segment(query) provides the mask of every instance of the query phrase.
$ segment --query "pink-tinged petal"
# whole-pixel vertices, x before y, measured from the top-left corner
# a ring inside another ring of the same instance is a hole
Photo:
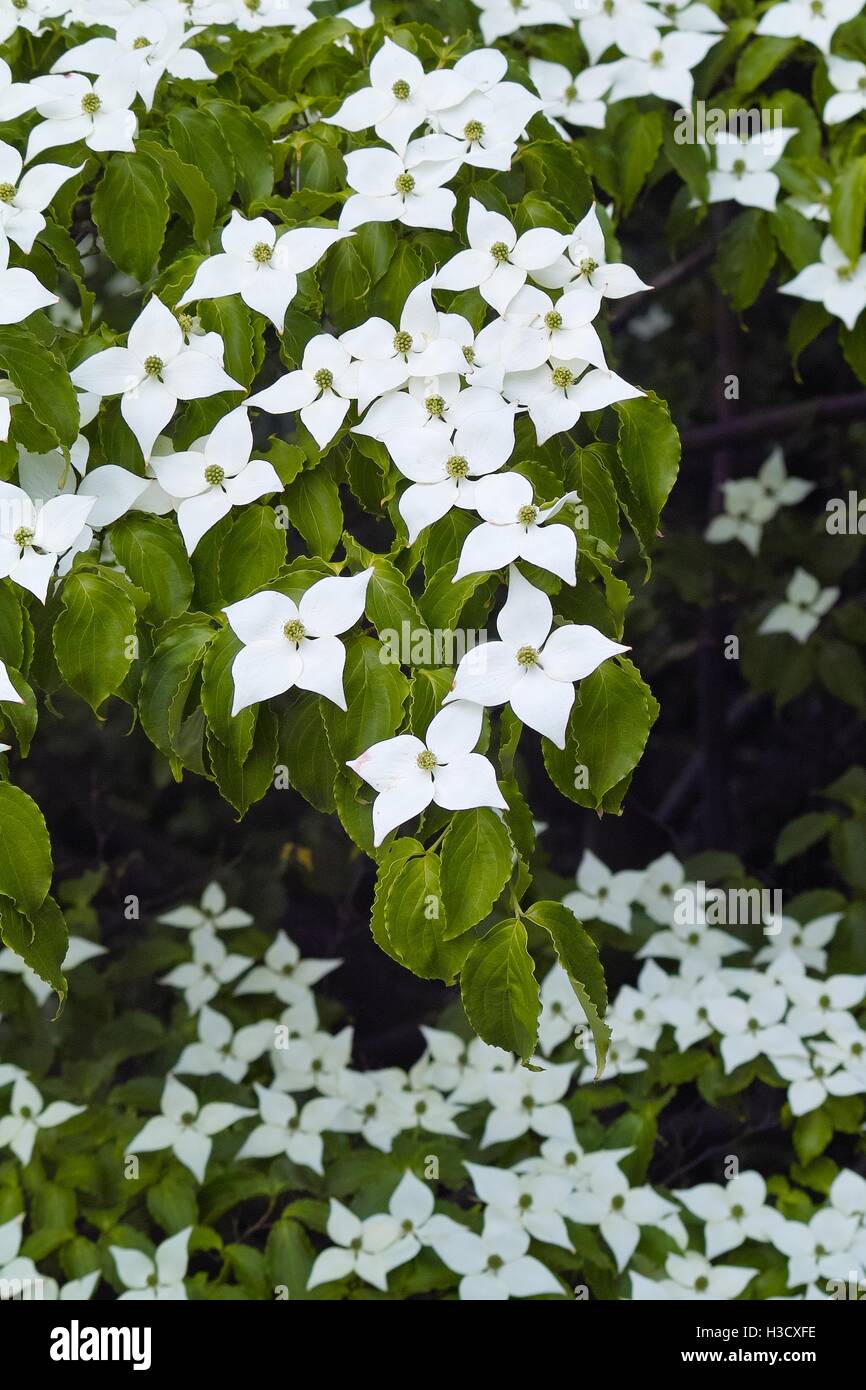
[[[497,785],[495,769],[486,757],[471,752],[456,758],[447,764],[438,766],[433,773],[433,800],[445,810],[458,810],[485,807],[507,810],[508,806]]]
[[[386,791],[399,784],[418,770],[417,757],[425,751],[425,744],[414,735],[404,734],[373,744],[355,759],[346,764],[378,792]]]
[[[316,582],[301,598],[299,604],[299,615],[308,635],[318,637],[332,637],[343,633],[357,622],[363,614],[367,588],[373,571],[368,569],[349,577],[328,577]]]
[[[471,752],[479,739],[483,720],[483,710],[481,705],[472,703],[467,700],[457,699],[439,711],[428,727],[426,738],[427,746],[440,762],[449,762],[453,759]]]
[[[576,582],[576,565],[577,543],[575,534],[564,525],[555,524],[542,527],[532,527],[523,537],[519,554],[529,562],[536,564],[556,575],[571,586]]]
[[[557,681],[574,682],[591,674],[605,661],[613,656],[627,652],[629,648],[610,640],[595,628],[588,625],[567,625],[555,629],[544,647],[542,658],[542,666],[547,675]]]
[[[558,747],[564,747],[566,726],[575,697],[573,684],[551,679],[538,666],[527,670],[515,684],[511,692],[510,703],[513,711],[522,722],[548,738]]]
[[[508,596],[497,620],[497,628],[501,639],[515,649],[528,644],[540,650],[549,633],[553,619],[553,611],[549,596],[525,579],[515,566],[509,570],[509,585]]]
[[[243,648],[234,659],[232,666],[232,675],[234,683],[233,716],[243,709],[280,694],[294,686],[301,669],[301,660],[295,645],[282,639],[272,642],[260,642]]]
[[[322,695],[345,711],[346,705],[342,679],[345,662],[345,648],[337,637],[321,637],[303,640],[299,647],[301,667],[296,677],[296,685],[300,688]]]

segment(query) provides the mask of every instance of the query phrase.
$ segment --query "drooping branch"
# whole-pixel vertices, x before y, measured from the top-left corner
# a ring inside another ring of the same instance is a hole
[[[866,418],[866,391],[821,397],[776,408],[755,412],[742,418],[722,421],[686,429],[681,435],[683,450],[688,451],[708,451],[734,445],[754,439],[765,438],[801,430],[819,422],[845,423],[845,421]]]

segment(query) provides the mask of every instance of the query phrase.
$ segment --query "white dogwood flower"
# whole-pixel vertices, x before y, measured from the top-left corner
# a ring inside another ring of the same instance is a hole
[[[716,135],[712,143],[715,156],[715,167],[708,171],[709,185],[708,202],[715,203],[731,200],[743,206],[775,211],[781,181],[772,170],[782,157],[786,144],[797,132],[796,128],[774,127],[768,131],[761,131],[745,140],[734,134],[723,132]]]
[[[209,435],[196,440],[187,451],[151,458],[151,467],[161,487],[178,501],[177,520],[188,554],[192,554],[203,536],[235,507],[252,502],[270,493],[281,493],[283,486],[272,465],[264,459],[251,459],[253,436],[246,407],[240,406],[220,420]]]
[[[758,35],[807,41],[828,55],[832,38],[837,28],[860,13],[862,8],[861,0],[785,0],[784,4],[773,4],[760,18],[756,31]]]
[[[188,1242],[193,1227],[187,1227],[162,1242],[151,1257],[136,1248],[110,1246],[109,1251],[125,1291],[118,1295],[118,1301],[182,1301],[188,1299],[184,1283],[188,1263]]]
[[[0,237],[0,325],[16,324],[24,320],[37,310],[59,302],[58,297],[47,290],[30,270],[19,267],[8,268],[9,252],[9,243],[5,235]]]
[[[187,930],[193,934],[200,932],[210,935],[217,931],[235,929],[251,925],[254,919],[251,915],[239,908],[228,907],[226,895],[220,884],[214,881],[205,887],[198,906],[183,905],[159,916],[156,920],[162,924]]]
[[[856,261],[851,261],[831,235],[822,240],[819,261],[807,266],[779,288],[780,293],[823,304],[827,312],[840,319],[851,332],[866,305],[866,254],[861,254]]]
[[[499,469],[510,457],[514,447],[513,411],[507,409],[473,414],[453,432],[444,423],[434,422],[422,429],[400,429],[387,436],[387,448],[398,468],[413,484],[400,495],[399,510],[407,525],[409,544],[413,543],[421,531],[441,518],[455,506],[466,509],[474,507],[475,480]]]
[[[374,744],[347,764],[378,793],[373,806],[374,845],[378,846],[389,832],[402,823],[418,815],[432,802],[447,810],[460,810],[484,806],[507,810],[507,805],[498,787],[494,768],[487,758],[472,751],[480,736],[483,714],[480,706],[459,701],[438,713],[430,723],[424,741],[411,734],[403,734]]]
[[[307,1289],[347,1278],[352,1274],[382,1291],[386,1291],[388,1275],[397,1266],[414,1257],[418,1245],[412,1236],[403,1236],[399,1222],[389,1214],[373,1215],[362,1221],[340,1202],[331,1198],[326,1234],[335,1243],[317,1256],[308,1280]]]
[[[777,933],[755,955],[755,964],[771,962],[788,951],[793,952],[805,967],[824,973],[827,967],[827,952],[825,948],[834,937],[842,913],[837,912],[823,915],[804,925],[792,917],[783,916],[776,920]]]
[[[507,372],[503,384],[503,394],[509,399],[525,406],[535,427],[538,443],[542,444],[555,435],[572,429],[583,413],[599,410],[613,403],[643,396],[644,392],[609,370],[593,367],[585,360],[576,359],[565,361],[554,358],[549,362],[530,370]]]
[[[192,283],[178,302],[178,308],[193,301],[239,294],[248,307],[264,315],[282,332],[286,309],[297,293],[298,275],[314,266],[335,242],[342,239],[343,233],[328,228],[308,227],[291,228],[278,234],[275,225],[262,216],[247,221],[236,209],[221,234],[222,252],[208,258],[199,266]]]
[[[630,1274],[632,1300],[657,1300],[661,1299],[699,1301],[725,1301],[738,1298],[759,1270],[753,1268],[727,1265],[713,1266],[706,1256],[694,1251],[689,1251],[684,1255],[669,1254],[664,1267],[669,1276],[667,1280],[656,1281],[634,1272]]]
[[[482,1234],[477,1234],[448,1218],[434,1218],[433,1230],[428,1237],[429,1243],[446,1266],[460,1275],[459,1295],[460,1301],[502,1301],[545,1294],[563,1294],[563,1289],[551,1271],[536,1258],[527,1254],[530,1238],[528,1232],[492,1216],[486,1219]]]
[[[186,30],[182,12],[153,8],[139,8],[116,23],[114,38],[100,37],[90,39],[70,49],[52,64],[52,73],[76,72],[100,75],[118,69],[126,71],[133,77],[135,88],[149,110],[152,106],[157,85],[165,73],[177,78],[200,81],[215,77],[200,53],[184,46],[195,34],[196,30]]]
[[[485,476],[476,483],[474,505],[483,522],[465,538],[453,582],[469,574],[497,570],[521,558],[555,574],[569,585],[574,585],[577,544],[575,533],[563,524],[546,525],[566,504],[578,501],[576,493],[570,492],[548,507],[540,507],[534,503],[532,484],[519,473]]]
[[[343,206],[338,224],[343,235],[371,222],[400,222],[407,227],[451,230],[453,210],[456,202],[455,194],[443,186],[457,173],[462,163],[462,149],[448,136],[441,135],[411,142],[403,155],[381,147],[362,149],[344,155],[347,182],[353,191]]]
[[[824,106],[823,117],[824,123],[828,125],[839,124],[866,110],[866,64],[837,56],[830,55],[827,64],[829,81],[834,91]]]
[[[676,1208],[649,1186],[632,1187],[619,1166],[608,1165],[597,1169],[590,1175],[586,1190],[573,1194],[563,1208],[565,1215],[578,1224],[596,1225],[615,1256],[618,1271],[625,1269],[636,1249],[644,1226],[664,1227],[663,1223],[676,1215]]]
[[[801,643],[805,642],[818,626],[821,619],[837,601],[840,591],[837,586],[822,588],[817,579],[799,566],[787,586],[785,601],[773,608],[764,619],[758,630],[761,634],[785,633]]]
[[[455,326],[447,321],[456,317],[443,314],[436,309],[432,299],[433,279],[428,279],[416,286],[407,297],[397,328],[380,317],[372,317],[363,324],[342,334],[339,341],[358,361],[358,412],[363,412],[372,401],[386,392],[400,387],[413,378],[430,378],[449,373],[459,374],[465,369],[466,360],[459,342],[445,330]]]
[[[85,1107],[73,1105],[65,1101],[51,1102],[46,1106],[40,1092],[26,1076],[22,1075],[14,1081],[9,1104],[10,1113],[0,1120],[0,1149],[9,1147],[23,1167],[29,1164],[37,1137],[41,1131],[54,1128],[83,1112]]]
[[[222,366],[222,341],[217,333],[186,343],[179,321],[157,296],[153,295],[129,331],[126,348],[110,347],[86,359],[71,372],[73,385],[103,397],[121,395],[121,414],[136,437],[145,458],[149,458],[157,437],[171,419],[179,400],[186,401],[208,397],[223,391],[243,391],[243,386],[227,375]]]
[[[281,930],[265,953],[263,965],[255,966],[236,988],[235,993],[239,995],[257,993],[273,994],[285,1004],[296,1003],[305,997],[310,989],[342,963],[339,959],[326,959],[302,958],[298,946]]]
[[[514,1171],[466,1162],[465,1166],[470,1175],[476,1194],[486,1206],[488,1215],[504,1224],[524,1230],[534,1239],[569,1250],[573,1248],[562,1213],[573,1188],[569,1178],[549,1175],[521,1175]]]
[[[365,595],[372,572],[371,568],[351,577],[327,577],[314,583],[297,602],[282,593],[267,590],[228,606],[225,611],[230,627],[245,645],[232,662],[234,693],[232,714],[296,687],[322,695],[345,710],[346,706],[342,680],[346,652],[338,637],[357,622],[364,611]]]
[[[535,272],[533,276],[537,283],[547,288],[568,287],[570,294],[582,297],[586,302],[584,322],[588,322],[598,314],[603,298],[618,299],[652,288],[643,282],[632,268],[623,262],[607,262],[604,233],[594,204],[578,224],[568,242],[566,254],[558,259],[549,269]]]
[[[267,1052],[273,1042],[275,1025],[272,1020],[263,1020],[235,1030],[227,1018],[204,1005],[198,1015],[198,1041],[187,1045],[173,1069],[176,1073],[200,1076],[219,1075],[236,1084],[244,1079],[251,1063],[257,1060]]]
[[[472,94],[474,86],[452,70],[436,68],[428,76],[417,56],[386,37],[382,46],[372,58],[369,68],[370,85],[348,95],[335,114],[323,122],[356,133],[372,126],[379,137],[402,156],[414,131],[434,113],[456,105]]]
[[[466,652],[458,665],[451,691],[445,696],[445,704],[454,700],[467,700],[486,707],[509,703],[514,714],[525,724],[564,748],[566,724],[575,698],[574,683],[593,673],[608,658],[630,649],[610,640],[592,626],[567,624],[552,629],[553,609],[548,595],[528,582],[513,565],[509,572],[509,594],[496,622],[501,641],[482,643]]]
[[[237,1155],[238,1160],[285,1156],[293,1163],[310,1168],[319,1174],[323,1173],[322,1159],[324,1146],[322,1134],[329,1129],[344,1108],[344,1102],[340,1098],[319,1097],[307,1102],[301,1110],[292,1097],[286,1093],[255,1084],[259,1108],[260,1124],[251,1131]]]
[[[0,577],[8,577],[45,602],[50,581],[62,557],[75,543],[96,503],[96,497],[63,495],[50,498],[44,505],[38,505],[23,489],[0,481]]]
[[[581,0],[575,16],[581,39],[592,63],[597,63],[599,59],[612,45],[622,49],[621,37],[628,35],[635,26],[657,26],[663,22],[654,7],[639,0]]]
[[[548,1065],[541,1071],[518,1067],[510,1071],[494,1071],[484,1076],[477,1100],[485,1099],[491,1105],[480,1147],[509,1141],[531,1132],[543,1137],[575,1141],[573,1121],[570,1112],[562,1102],[570,1083],[576,1063]]]
[[[0,57],[0,122],[9,122],[34,108],[38,98],[38,93],[33,83],[14,83],[12,76],[12,72],[7,62]]]
[[[774,515],[775,507],[755,479],[727,480],[722,485],[724,510],[712,518],[705,532],[705,539],[710,543],[719,544],[734,540],[740,541],[753,555],[758,555],[764,523]]]
[[[358,365],[352,362],[347,347],[330,334],[322,334],[311,339],[305,347],[300,368],[281,377],[272,385],[249,397],[248,404],[276,414],[298,411],[301,419],[322,450],[328,446],[342,425],[351,403],[358,395]]]
[[[34,166],[22,176],[23,161],[20,155],[12,146],[0,141],[0,233],[14,242],[27,254],[31,251],[36,237],[46,227],[46,220],[42,214],[63,184],[82,171],[84,165],[74,166],[47,163]],[[50,302],[57,302],[53,296]]]
[[[526,285],[518,291],[503,314],[479,333],[476,344],[480,350],[494,343],[506,373],[523,373],[552,361],[572,363],[581,360],[607,372],[602,344],[590,321],[595,311],[582,293],[566,293],[554,304],[550,296],[535,287]]]
[[[119,151],[134,152],[138,119],[130,108],[137,94],[133,74],[121,68],[103,73],[93,82],[78,72],[37,77],[33,84],[37,98],[36,109],[43,119],[29,134],[25,163],[46,151],[82,140],[94,152]]]
[[[761,1056],[766,1056],[773,1060],[794,1056],[805,1056],[806,1050],[796,1032],[787,1024],[781,1022],[788,1008],[788,1000],[784,990],[777,986],[768,986],[752,995],[748,1002],[732,997],[709,1002],[708,1017],[721,1036],[720,1050],[726,1073]]]
[[[559,121],[575,126],[604,129],[606,117],[606,105],[603,99],[611,86],[612,76],[600,68],[588,68],[575,75],[564,65],[536,58],[529,58],[530,75],[544,103],[544,113],[560,131]]]
[[[190,1013],[194,1014],[217,995],[222,987],[232,982],[251,965],[249,956],[228,953],[219,938],[212,932],[200,930],[191,933],[190,941],[194,958],[177,966],[160,979],[160,983],[183,991],[186,1005]]]
[[[161,1114],[148,1120],[129,1145],[130,1153],[148,1153],[170,1148],[177,1160],[190,1170],[199,1183],[203,1182],[212,1147],[213,1136],[245,1118],[255,1115],[255,1110],[230,1103],[214,1102],[200,1107],[194,1092],[170,1075],[166,1080],[161,1099]]]
[[[625,56],[617,65],[609,100],[614,103],[630,97],[653,95],[674,103],[680,108],[691,108],[693,85],[692,71],[718,41],[718,35],[684,31],[672,32],[663,36],[651,25],[634,25],[625,30],[618,39],[618,44]]]
[[[520,84],[503,80],[485,92],[475,91],[458,104],[440,111],[437,123],[439,130],[458,142],[464,163],[477,168],[509,171],[518,140],[524,134],[528,123],[543,107],[541,100]]]
[[[519,237],[511,223],[503,215],[488,210],[473,197],[470,201],[467,223],[467,237],[470,249],[459,252],[441,267],[435,278],[436,288],[460,291],[477,287],[482,297],[501,314],[525,283],[528,274],[548,268],[562,255],[568,243],[568,237],[547,227],[532,228]]]
[[[585,849],[576,874],[577,889],[566,894],[562,901],[580,921],[596,920],[605,922],[629,933],[631,924],[631,906],[636,900],[642,884],[643,876],[640,872],[627,870],[613,874],[591,850]]]
[[[521,28],[538,25],[570,26],[572,21],[560,0],[477,0],[477,7],[480,11],[479,23],[485,43],[491,44]]]

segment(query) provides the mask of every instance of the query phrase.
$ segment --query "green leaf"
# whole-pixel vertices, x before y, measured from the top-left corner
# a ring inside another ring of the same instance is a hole
[[[53,898],[46,896],[40,905],[24,916],[7,898],[0,898],[0,937],[5,945],[24,961],[41,979],[53,989],[62,1003],[67,993],[67,983],[62,971],[62,965],[68,949],[68,932],[63,913]]]
[[[743,212],[729,223],[719,241],[714,272],[717,282],[735,310],[741,311],[751,307],[764,285],[776,259],[776,247],[768,214],[759,210],[750,209]]]
[[[856,263],[861,253],[866,205],[866,154],[845,163],[833,183],[829,204],[830,214],[830,232],[852,263]]]
[[[580,683],[578,697],[569,720],[565,749],[558,749],[547,739],[543,740],[544,761],[550,776],[560,791],[579,804],[595,809],[604,808],[606,798],[636,766],[642,754],[658,709],[648,689],[630,662],[606,661],[599,669]]]
[[[381,662],[379,644],[371,638],[357,635],[346,641],[346,660],[344,672],[344,690],[347,707],[345,712],[330,701],[322,701],[322,713],[333,757],[340,766],[357,757],[374,743],[390,737],[399,726],[409,687],[406,678],[397,666]]]
[[[375,942],[382,950],[398,963],[403,964],[393,947],[388,933],[385,913],[388,895],[394,879],[406,859],[417,855],[422,857],[425,852],[423,844],[411,837],[401,837],[393,842],[383,850],[379,859],[376,883],[370,921],[371,932]]]
[[[65,365],[20,323],[12,328],[0,328],[0,367],[15,385],[36,419],[49,433],[57,445],[71,447],[79,432],[79,412],[77,396]]]
[[[777,839],[775,849],[775,858],[777,863],[786,863],[803,853],[826,837],[838,822],[838,818],[828,813],[809,813],[796,819],[785,826]]]
[[[305,692],[293,691],[289,694],[286,709],[281,710],[277,762],[285,767],[290,784],[316,809],[325,813],[333,813],[335,808],[334,784],[338,769],[329,745],[320,709],[321,698]]]
[[[307,1300],[307,1285],[315,1258],[315,1253],[303,1227],[296,1221],[283,1218],[272,1227],[268,1236],[265,1251],[265,1261],[269,1286],[276,1290],[285,1289],[288,1299]]]
[[[509,879],[513,860],[513,850],[509,833],[502,819],[492,809],[481,808],[454,813],[444,839],[441,854],[441,885],[447,921],[446,939],[459,936],[487,916]]]
[[[234,697],[234,683],[231,672],[232,663],[243,646],[230,627],[224,627],[205,650],[202,669],[202,703],[209,727],[215,737],[240,764],[247,755],[252,745],[258,706],[252,706],[232,715],[231,711]]]
[[[343,530],[343,515],[338,487],[327,469],[321,467],[303,472],[286,488],[285,499],[290,521],[304,539],[311,553],[329,559],[337,546]]]
[[[225,603],[231,603],[250,595],[273,579],[286,561],[286,531],[279,525],[277,514],[271,506],[250,505],[238,514],[221,548],[219,565],[222,594]]]
[[[205,109],[177,108],[168,114],[167,123],[172,143],[185,164],[192,165],[198,169],[213,189],[220,204],[228,202],[235,187],[236,172],[232,153],[216,120]]]
[[[678,475],[681,449],[678,432],[672,423],[667,406],[652,394],[642,398],[617,403],[614,407],[619,419],[616,456],[610,455],[615,468],[619,500],[645,554],[655,540],[662,510]]]
[[[577,449],[568,464],[566,487],[577,492],[588,513],[588,533],[602,540],[614,553],[618,548],[620,540],[619,509],[615,484],[607,465],[601,446],[590,446]]]
[[[630,210],[644,182],[652,170],[662,144],[663,130],[661,114],[657,111],[635,112],[631,118],[622,122],[616,132],[615,147],[624,213]]]
[[[167,630],[144,667],[139,698],[139,711],[143,729],[154,745],[171,761],[176,774],[179,736],[187,699],[207,646],[217,632],[205,615],[193,613],[166,625]]]
[[[112,155],[91,202],[92,214],[109,256],[116,266],[144,285],[149,279],[159,257],[168,220],[168,193],[162,173],[154,160],[140,150],[133,154],[118,152]]]
[[[464,964],[460,979],[463,1008],[474,1032],[486,1042],[515,1054],[526,1062],[536,1049],[541,1002],[525,927],[518,919],[508,919],[498,924],[482,938],[476,941]]]
[[[448,939],[447,921],[440,883],[440,861],[436,855],[428,852],[420,856],[404,860],[391,881],[385,906],[384,921],[388,939],[401,962],[422,978],[437,978],[451,984],[463,964],[467,950],[472,946],[472,938],[465,937],[456,941]]]
[[[207,102],[202,109],[215,120],[232,155],[237,189],[244,203],[248,204],[269,196],[273,188],[273,162],[270,133],[266,125],[243,108],[225,101]]]
[[[54,652],[58,667],[66,683],[85,699],[96,713],[106,698],[119,690],[136,655],[136,610],[122,583],[85,569],[75,569],[64,579],[60,593],[62,610],[53,628]]]
[[[801,1163],[808,1164],[822,1153],[833,1138],[834,1127],[826,1111],[823,1107],[800,1116],[795,1121],[793,1132],[794,1148]]]
[[[558,958],[565,969],[577,997],[583,1009],[594,1039],[597,1059],[596,1078],[601,1077],[611,1037],[611,1031],[604,1019],[608,1002],[606,982],[595,943],[568,908],[556,901],[542,901],[532,904],[526,915],[549,934]]]
[[[0,894],[11,900],[15,906],[29,917],[33,917],[41,907],[49,891],[53,871],[50,841],[44,818],[36,803],[21,789],[7,782],[0,782]]]
[[[372,284],[369,272],[351,238],[345,238],[337,243],[330,249],[321,278],[321,283],[327,314],[340,332],[356,327],[368,317],[369,298]]]
[[[243,759],[239,760],[234,751],[226,747],[215,737],[208,737],[208,750],[214,775],[222,796],[234,806],[240,817],[244,816],[252,804],[262,798],[273,784],[277,750],[277,719],[271,710],[264,708],[259,710],[252,745]]]
[[[759,87],[791,53],[797,45],[797,40],[767,36],[751,37],[738,57],[734,80],[734,85],[738,95],[745,96]]]
[[[197,165],[188,163],[173,149],[154,140],[138,140],[137,154],[145,153],[159,165],[170,191],[181,205],[181,209],[193,232],[194,239],[203,251],[208,250],[208,241],[216,220],[217,196],[203,173]]]
[[[340,39],[358,32],[350,22],[336,17],[327,17],[316,21],[300,34],[287,37],[286,44],[280,64],[280,88],[291,96],[295,95],[308,73],[315,67],[323,49]]]
[[[193,573],[176,523],[172,520],[139,512],[132,512],[117,521],[110,530],[111,542],[114,553],[134,584],[151,597],[145,615],[151,623],[160,623],[187,610],[193,589]]]

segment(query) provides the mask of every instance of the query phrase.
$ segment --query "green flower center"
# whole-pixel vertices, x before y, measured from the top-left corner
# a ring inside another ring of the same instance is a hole
[[[395,189],[400,195],[405,197],[413,192],[415,188],[415,180],[413,175],[407,172],[403,172],[396,177],[395,184]]]
[[[183,333],[187,335],[191,332],[194,326],[194,317],[183,311],[177,313],[177,319]]]
[[[825,12],[823,0],[811,0],[810,9],[812,14],[818,16],[823,16]]]
[[[553,331],[557,331],[562,328],[563,322],[561,314],[555,310],[551,310],[545,315],[544,322],[548,330]]]
[[[532,1206],[532,1196],[528,1192],[520,1195],[518,1202],[518,1207],[522,1210],[529,1210]]]
[[[446,463],[446,472],[448,476],[455,479],[464,478],[468,475],[469,469],[469,464],[465,457],[455,455],[448,459]]]
[[[526,526],[532,525],[536,522],[538,514],[538,508],[531,504],[527,504],[520,507],[517,514],[517,520],[519,524]]]
[[[15,185],[11,183],[0,183],[0,201],[8,204],[12,202],[16,191]]]
[[[566,390],[574,384],[575,378],[570,369],[563,366],[554,369],[552,373],[552,381],[554,386],[558,389]]]
[[[13,540],[16,545],[23,549],[31,545],[34,539],[35,532],[32,529],[25,526],[20,526],[14,533]]]
[[[576,100],[577,96],[577,90],[575,84],[569,84],[566,88],[563,95],[565,101],[570,103]]]
[[[506,244],[501,241],[497,241],[490,248],[490,254],[497,263],[502,264],[508,260],[509,250]]]
[[[158,1286],[158,1275],[154,1272],[147,1276],[146,1282],[148,1287],[154,1288]]]
[[[664,57],[662,50],[656,49],[649,55],[649,61],[651,65],[658,66],[662,64]]]
[[[860,91],[866,91],[866,76],[865,76],[858,79],[857,86]]]
[[[625,1199],[622,1194],[618,1194],[613,1197],[611,1204],[612,1210],[621,1210],[625,1204]]]
[[[464,346],[462,350],[467,364],[474,365],[475,361],[475,349],[471,346]]]
[[[831,998],[825,994],[819,998],[819,1007],[824,1010],[831,1008]]]
[[[225,475],[225,471],[221,466],[214,464],[206,466],[204,474],[206,482],[212,486],[219,485],[224,481]]]
[[[413,344],[413,339],[411,334],[404,330],[399,330],[395,335],[393,342],[393,346],[397,353],[406,354],[411,351]]]
[[[594,271],[598,269],[598,262],[591,257],[587,257],[580,262],[578,268],[581,275],[590,276]]]
[[[139,36],[134,41],[132,46],[134,50],[140,50],[150,46],[150,40],[144,36]]]
[[[144,362],[144,369],[147,376],[155,379],[160,377],[164,369],[164,364],[161,358],[155,355],[149,355]]]
[[[328,368],[320,368],[314,375],[314,382],[321,391],[331,390],[334,381],[333,374]]]
[[[747,167],[745,161],[741,158],[737,158],[732,165],[732,172],[737,177],[741,177],[746,171]]]
[[[268,264],[272,260],[273,254],[273,247],[264,242],[257,242],[252,249],[252,257],[255,262],[261,265]]]
[[[852,278],[854,271],[854,267],[850,265],[839,267],[836,272],[838,280],[847,281]]]
[[[98,113],[101,108],[101,100],[95,92],[91,92],[84,95],[81,101],[81,108],[84,113],[91,115]]]
[[[444,398],[440,395],[432,395],[425,400],[425,408],[430,416],[441,417],[445,409],[446,403]]]
[[[261,7],[261,0],[244,0],[244,3],[247,9],[252,13],[257,13]]]
[[[392,95],[399,101],[404,101],[408,100],[411,94],[411,89],[409,83],[403,79],[396,80],[392,87]]]
[[[702,1275],[696,1279],[694,1287],[696,1292],[704,1292],[709,1286],[709,1281],[707,1277]]]
[[[299,643],[305,636],[305,628],[302,622],[298,619],[291,619],[283,626],[283,633],[286,639],[292,642]]]
[[[739,1220],[743,1218],[745,1214],[745,1209],[740,1205],[738,1204],[732,1207],[731,1212],[732,1217],[736,1220]]]
[[[425,772],[432,773],[437,765],[437,760],[435,755],[430,750],[426,749],[417,756],[416,762],[419,769]]]
[[[181,1124],[186,1127],[192,1126],[195,1116],[192,1112],[186,1112],[181,1117]]]
[[[22,1107],[19,1113],[19,1117],[26,1120],[32,1118],[32,1112],[31,1107]]]
[[[426,1113],[428,1108],[426,1101],[421,1100],[416,1103],[415,1108],[415,1113],[420,1116]]]
[[[468,121],[464,128],[464,137],[468,142],[473,143],[480,141],[483,137],[486,130],[481,122],[475,119]]]
[[[539,660],[539,654],[537,650],[530,645],[524,645],[517,651],[516,658],[518,665],[527,670],[537,665]]]
[[[487,1267],[493,1271],[497,1271],[503,1267],[504,1262],[501,1256],[500,1256],[494,1254],[489,1257]]]

